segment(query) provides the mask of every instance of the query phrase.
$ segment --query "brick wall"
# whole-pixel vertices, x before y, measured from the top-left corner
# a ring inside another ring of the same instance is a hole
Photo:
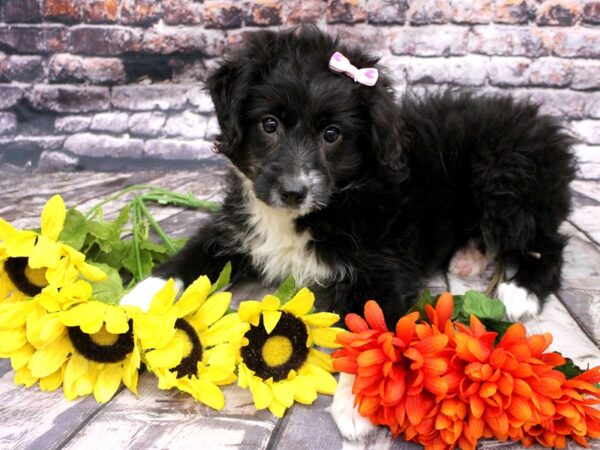
[[[506,92],[543,102],[544,111],[562,117],[581,142],[577,148],[581,161],[580,177],[600,179],[600,1],[566,0],[306,0],[300,1],[262,0],[258,1],[196,0],[0,0],[0,163],[7,167],[23,166],[46,170],[85,168],[95,169],[161,167],[188,167],[218,158],[211,151],[211,143],[218,130],[210,102],[199,83],[226,48],[242,40],[246,31],[267,27],[275,29],[304,22],[315,22],[328,31],[345,35],[347,39],[381,55],[396,79],[399,92],[409,87],[418,90],[439,86],[458,85],[481,91]]]

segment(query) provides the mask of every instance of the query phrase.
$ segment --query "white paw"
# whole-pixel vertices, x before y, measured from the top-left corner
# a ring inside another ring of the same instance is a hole
[[[357,408],[354,407],[354,396],[352,393],[352,387],[355,377],[354,375],[340,373],[338,384],[333,400],[331,408],[331,414],[338,428],[344,439],[356,441],[364,439],[378,429],[370,422],[370,420],[360,415]]]
[[[512,282],[508,282],[499,284],[497,292],[498,297],[504,304],[506,308],[506,316],[509,321],[517,322],[521,322],[537,316],[540,312],[541,308],[540,302],[536,295]]]
[[[488,266],[489,260],[486,254],[480,252],[475,243],[470,242],[467,246],[457,251],[454,255],[450,262],[449,268],[449,272],[461,278],[474,277],[484,272]]]
[[[129,292],[123,297],[120,303],[122,305],[138,306],[145,312],[149,309],[151,302],[154,297],[164,286],[167,280],[160,278],[151,276],[143,280],[139,283]],[[180,291],[183,285],[182,281],[175,279],[175,287],[177,291]]]

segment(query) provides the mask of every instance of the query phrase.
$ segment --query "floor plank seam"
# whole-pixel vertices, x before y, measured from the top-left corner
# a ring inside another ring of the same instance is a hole
[[[282,434],[285,427],[289,421],[289,418],[291,414],[291,411],[287,411],[289,412],[282,419],[277,422],[270,436],[266,446],[264,450],[276,450]]]
[[[574,222],[570,219],[566,219],[568,220],[566,221],[579,231],[586,236],[587,239],[591,241],[594,245],[600,249],[600,242],[599,242],[590,234],[585,230],[579,226]]]
[[[81,431],[101,412],[109,405],[112,400],[102,404],[88,416],[56,447],[56,450],[61,450],[65,448],[79,433]],[[113,398],[114,399],[119,393],[123,391],[124,387],[121,386]]]
[[[587,328],[582,322],[579,317],[575,314],[573,312],[566,301],[565,302],[559,292],[554,293],[559,300],[562,305],[563,305],[567,312],[578,326],[581,331],[586,335],[597,349],[600,350],[600,344]]]

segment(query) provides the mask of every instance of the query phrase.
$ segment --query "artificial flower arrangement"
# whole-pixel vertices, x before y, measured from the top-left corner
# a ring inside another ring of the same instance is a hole
[[[124,293],[180,248],[184,241],[171,240],[149,212],[146,202],[216,210],[220,205],[151,186],[133,186],[113,195],[84,214],[73,208],[67,210],[61,196],[53,196],[43,208],[39,230],[19,230],[0,218],[0,358],[10,358],[16,384],[53,391],[61,387],[67,400],[92,394],[98,402],[108,402],[122,385],[137,394],[137,383],[142,364],[156,377],[159,389],[178,389],[217,411],[226,405],[221,386],[235,383],[251,392],[256,409],[267,409],[280,418],[293,403],[312,404],[319,393],[332,395],[336,388],[335,370],[356,375],[353,388],[359,412],[376,424],[387,426],[394,435],[430,448],[475,448],[480,438],[518,441],[527,446],[536,442],[548,447],[564,447],[568,437],[587,447],[587,439],[600,438],[600,386],[600,367],[583,371],[557,353],[545,352],[551,342],[550,334],[527,336],[523,325],[504,322],[504,305],[476,292],[454,297],[446,293],[436,299],[426,292],[411,313],[400,319],[393,330],[389,330],[377,302],[368,301],[364,319],[354,313],[346,316],[347,331],[333,326],[340,319],[336,313],[314,311],[314,294],[306,288],[298,289],[289,277],[275,293],[257,301],[242,301],[236,312],[230,308],[231,294],[224,290],[229,284],[231,265],[227,265],[214,283],[202,275],[180,294],[169,279],[144,310],[137,306],[118,304]],[[143,191],[124,206],[114,221],[104,221],[102,207],[111,201],[134,191]],[[160,242],[150,239],[152,229]]]
[[[314,294],[306,288],[298,290],[290,277],[274,294],[259,301],[242,301],[237,312],[230,308],[231,294],[223,289],[229,284],[231,267],[228,263],[214,284],[205,276],[201,276],[182,293],[177,292],[174,281],[170,279],[150,301],[148,310],[119,303],[125,291],[150,274],[153,268],[178,250],[184,242],[172,240],[148,211],[147,202],[215,210],[220,205],[151,186],[133,186],[114,195],[94,207],[85,215],[74,208],[67,210],[62,198],[56,195],[43,207],[40,230],[19,230],[0,218],[0,357],[9,358],[15,372],[14,383],[28,387],[38,384],[41,390],[54,391],[62,386],[65,397],[70,400],[92,394],[97,401],[103,403],[111,399],[122,385],[137,394],[137,380],[142,364],[156,376],[159,389],[178,389],[191,395],[198,401],[215,409],[222,409],[226,403],[220,386],[236,383],[251,392],[257,409],[267,409],[280,418],[294,402],[312,404],[319,393],[332,395],[336,387],[331,356],[317,347],[337,348],[336,335],[342,330],[331,326],[340,320],[337,314],[314,311]],[[124,206],[114,221],[104,221],[102,207],[113,200],[136,190],[144,191]],[[161,242],[150,240],[150,230],[154,231]]]

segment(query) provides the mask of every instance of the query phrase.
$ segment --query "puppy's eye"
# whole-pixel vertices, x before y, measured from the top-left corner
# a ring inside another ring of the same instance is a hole
[[[341,133],[341,132],[338,128],[329,126],[325,130],[323,136],[323,138],[326,142],[331,143],[335,142],[339,137]]]
[[[275,132],[276,131],[278,127],[278,123],[276,119],[272,117],[268,117],[264,119],[263,118],[262,125],[263,129],[265,132],[270,134]]]

